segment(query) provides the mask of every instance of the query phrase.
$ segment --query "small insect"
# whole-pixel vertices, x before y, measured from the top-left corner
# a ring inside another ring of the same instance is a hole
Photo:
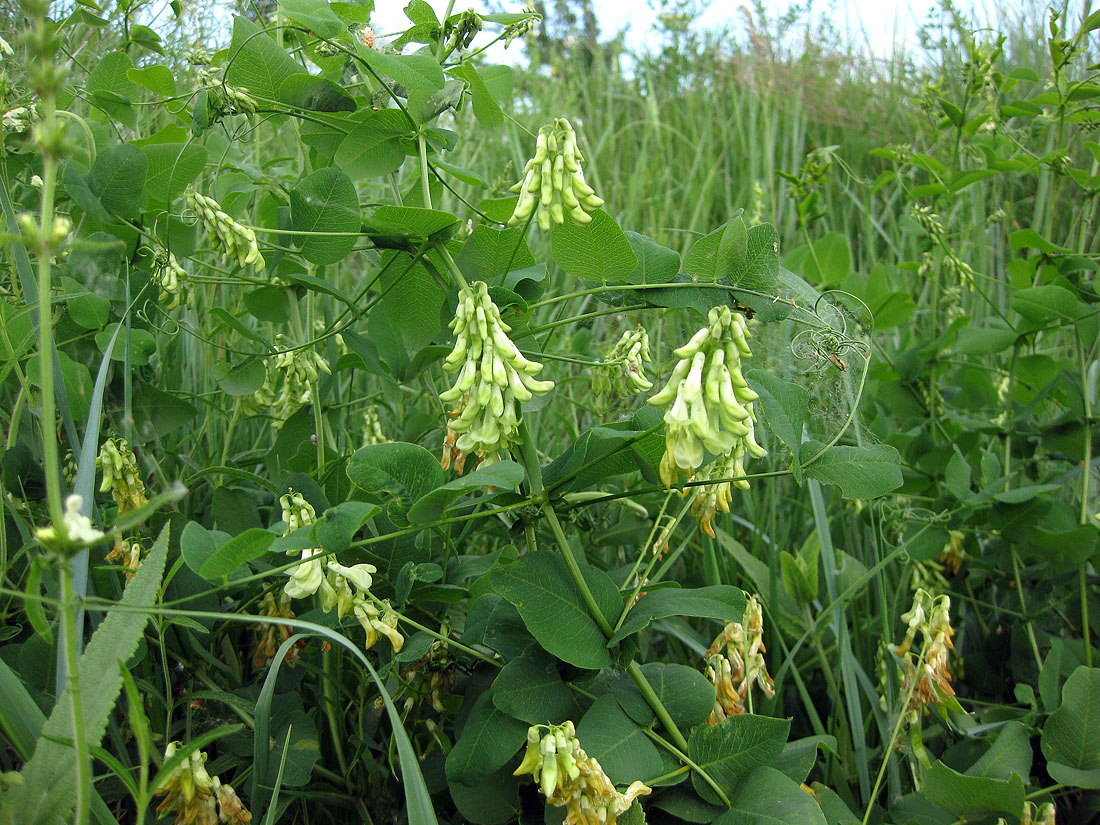
[[[811,348],[811,353],[821,361],[830,360],[840,371],[844,372],[848,369],[846,363],[838,356],[834,353],[825,353],[816,348]]]
[[[201,699],[192,699],[189,704],[189,708],[193,710],[204,710],[204,705]]]
[[[738,311],[744,314],[746,320],[752,320],[755,312],[752,308],[734,299],[731,303],[731,309]]]

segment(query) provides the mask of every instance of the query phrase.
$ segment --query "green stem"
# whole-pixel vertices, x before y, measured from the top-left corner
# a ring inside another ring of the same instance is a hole
[[[323,676],[322,689],[326,715],[338,764],[343,776],[348,776],[348,767],[342,744],[343,732],[336,715],[338,709],[336,680],[338,671],[336,659],[336,650],[331,648],[323,653]]]
[[[1089,505],[1092,451],[1092,432],[1091,428],[1092,406],[1086,364],[1086,354],[1079,330],[1076,326],[1074,332],[1077,350],[1084,405],[1084,449],[1081,496],[1080,525],[1089,524]],[[1087,594],[1087,560],[1079,564],[1080,601],[1082,616],[1082,630],[1084,645],[1086,667],[1091,668],[1093,663],[1092,648],[1090,636],[1089,613]]]
[[[42,415],[40,423],[43,442],[44,465],[49,511],[56,533],[63,541],[67,537],[62,520],[63,506],[60,484],[53,369],[52,269],[53,236],[57,162],[52,153],[43,151],[42,196],[38,251],[39,325],[39,359]],[[45,110],[43,114],[43,130],[50,136],[56,131],[52,101],[43,101]]]
[[[460,289],[464,289],[468,288],[468,284],[451,253],[443,243],[435,247],[438,252],[446,264],[449,271],[456,284]]]
[[[432,209],[432,202],[430,190],[430,182],[428,176],[428,165],[426,140],[422,132],[417,136],[418,144],[418,151],[420,163],[421,183],[421,188],[424,205],[427,209]]]
[[[89,811],[91,788],[91,764],[84,726],[77,651],[76,598],[73,582],[73,571],[70,562],[66,560],[61,564],[60,579],[62,599],[62,643],[64,647],[68,685],[71,701],[76,767],[76,795],[73,825],[86,825]]]

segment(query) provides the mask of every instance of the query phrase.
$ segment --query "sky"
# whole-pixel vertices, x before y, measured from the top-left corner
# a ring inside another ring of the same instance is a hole
[[[831,16],[837,28],[852,35],[858,42],[866,44],[875,56],[889,57],[897,45],[908,51],[915,51],[918,44],[917,33],[921,21],[936,4],[934,0],[917,0],[913,2],[897,2],[893,0],[828,0],[814,4],[820,15],[826,8],[835,9]],[[644,42],[645,34],[654,22],[656,15],[645,0],[593,0],[602,30],[607,36],[625,28],[629,46],[638,49]],[[741,29],[741,6],[750,4],[734,0],[712,0],[703,18],[708,27],[720,28],[724,22]],[[402,2],[376,2],[379,9],[374,12],[375,26],[383,32],[394,31],[409,25],[401,12]],[[956,0],[955,5],[964,12],[973,11],[982,17],[985,4],[994,0]],[[787,0],[763,0],[763,6],[775,17],[782,15],[792,4]],[[440,16],[446,9],[446,0],[429,0]],[[457,12],[470,4],[464,0],[458,0],[454,7]],[[523,0],[516,0],[512,4],[517,12],[523,8]],[[1013,0],[1001,0],[1000,5],[1013,5]],[[502,53],[496,59],[507,59]]]

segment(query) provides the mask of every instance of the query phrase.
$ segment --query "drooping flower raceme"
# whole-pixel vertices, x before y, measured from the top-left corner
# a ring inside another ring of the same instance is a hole
[[[475,282],[460,290],[456,315],[450,326],[456,337],[455,347],[443,363],[444,371],[457,373],[454,385],[439,396],[444,403],[453,404],[441,464],[447,470],[453,459],[457,472],[462,473],[466,455],[476,453],[483,467],[501,460],[516,441],[520,420],[519,405],[549,392],[555,386],[552,381],[535,379],[543,365],[525,358],[507,335],[511,328],[503,322],[484,282]]]
[[[605,353],[603,365],[596,367],[593,374],[592,389],[597,395],[612,396],[627,398],[652,388],[652,383],[645,374],[645,364],[651,363],[651,356],[648,335],[643,326],[639,325],[633,329],[624,332],[618,343]]]
[[[200,750],[194,750],[163,779],[159,787],[154,790],[155,795],[164,797],[156,808],[158,815],[175,814],[175,825],[216,825],[220,822],[226,825],[248,825],[253,817],[245,807],[231,786],[220,781],[219,777],[210,775],[205,766],[207,755]],[[165,760],[171,759],[180,747],[180,742],[170,742],[165,751]]]
[[[218,202],[197,192],[189,187],[185,193],[186,205],[195,212],[204,228],[220,245],[225,253],[236,260],[237,264],[242,267],[253,264],[258,271],[265,269],[266,263],[259,250],[254,231],[238,222],[222,209]]]
[[[508,225],[517,226],[526,222],[537,209],[537,223],[543,232],[549,232],[553,224],[563,224],[566,211],[578,225],[585,225],[592,221],[588,211],[598,209],[604,202],[586,181],[581,166],[584,159],[577,145],[576,134],[568,119],[558,118],[540,129],[536,142],[536,154],[525,164],[522,180],[511,187],[511,191],[520,195]]]
[[[109,438],[102,445],[96,464],[101,470],[103,475],[100,492],[110,491],[121,515],[139,509],[149,503],[145,494],[145,487],[140,475],[135,456],[124,439]]]
[[[559,725],[534,725],[529,728],[525,756],[513,775],[531,774],[549,803],[554,806],[567,808],[564,825],[616,825],[617,817],[629,809],[637,797],[651,793],[651,789],[640,781],[633,781],[624,793],[618,791],[595,758],[588,756],[581,746],[571,720]]]
[[[331,558],[325,559],[323,549],[314,547],[301,550],[301,563],[291,570],[290,579],[284,587],[285,594],[291,598],[302,599],[319,592],[321,607],[326,613],[336,609],[338,618],[342,619],[351,612],[366,631],[365,648],[371,648],[380,636],[387,636],[396,651],[400,651],[404,640],[396,628],[398,617],[391,611],[387,602],[378,602],[370,592],[375,565],[364,563],[346,566]],[[292,490],[280,498],[287,534],[316,522],[315,508],[299,493]]]
[[[745,457],[761,458],[767,453],[755,440],[753,402],[759,397],[748,385],[741,371],[741,359],[752,355],[747,342],[749,333],[743,316],[722,305],[711,310],[708,317],[708,325],[700,329],[685,345],[673,351],[679,360],[666,386],[649,399],[649,403],[660,408],[668,407],[664,416],[666,427],[666,450],[658,468],[663,482],[668,488],[676,484],[681,473],[691,478],[703,462],[706,451],[718,457],[730,457],[735,475],[743,475]],[[734,485],[747,490],[748,484],[742,479]]]
[[[768,672],[764,656],[762,607],[758,599],[754,594],[748,599],[741,621],[728,623],[706,651],[706,676],[715,685],[716,695],[715,706],[707,722],[713,725],[730,716],[744,713],[749,694],[754,684],[768,697],[774,696],[773,681]]]
[[[954,649],[952,638],[954,632],[950,618],[950,598],[946,595],[934,596],[922,587],[915,594],[911,609],[900,617],[907,625],[905,639],[895,650],[895,654],[902,659],[904,680],[902,694],[912,691],[908,709],[914,722],[924,707],[932,706],[942,713],[949,708],[953,710],[958,708],[948,666],[950,652]],[[912,650],[918,633],[923,639],[919,658]]]
[[[183,291],[181,281],[187,277],[186,272],[172,253],[165,249],[160,249],[155,255],[153,265],[153,278],[160,288],[158,302],[167,310],[175,309],[185,301],[185,295]]]

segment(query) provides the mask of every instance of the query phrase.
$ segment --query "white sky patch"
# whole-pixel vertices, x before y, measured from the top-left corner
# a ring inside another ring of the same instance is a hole
[[[828,17],[839,32],[848,35],[854,43],[880,58],[890,57],[896,48],[911,53],[919,48],[918,29],[928,14],[936,8],[935,0],[921,0],[917,2],[892,2],[888,0],[835,0],[813,8],[813,19]],[[627,30],[627,44],[632,49],[644,49],[646,36],[656,21],[656,14],[644,0],[596,0],[595,6],[603,36],[610,36],[621,30]],[[699,21],[700,28],[742,30],[744,21],[741,10],[743,3],[730,0],[712,0]],[[379,0],[373,19],[378,33],[394,33],[409,25],[402,12],[402,3]],[[965,14],[973,14],[980,20],[988,20],[991,16],[988,11],[991,0],[956,0],[956,6]],[[785,13],[792,4],[787,0],[765,0],[764,7],[773,20]],[[506,62],[514,62],[519,51],[514,45],[510,53],[495,49],[490,58]],[[439,16],[446,10],[446,0],[429,0]],[[1020,0],[1001,0],[999,8],[1017,8]],[[467,0],[458,0],[453,7],[456,13],[472,4]],[[524,3],[518,0],[508,10],[521,11]]]

